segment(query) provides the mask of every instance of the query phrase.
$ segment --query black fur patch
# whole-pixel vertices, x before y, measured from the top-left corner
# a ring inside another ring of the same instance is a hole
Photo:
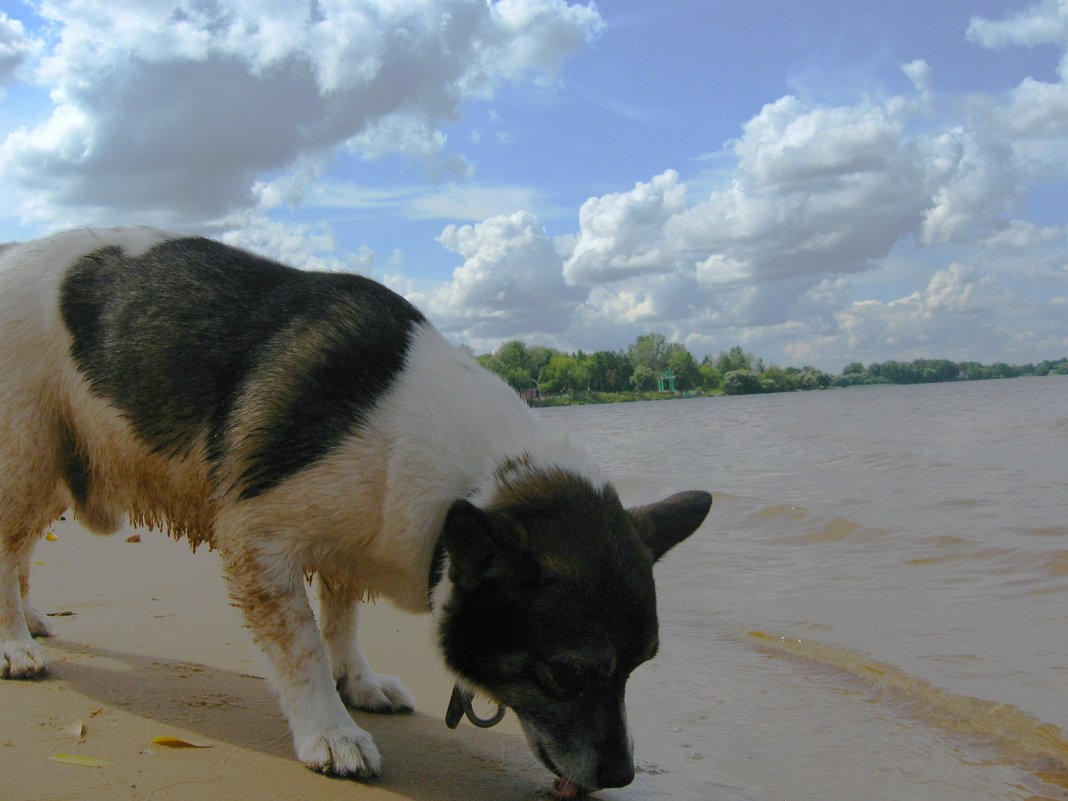
[[[612,488],[595,489],[587,480],[565,470],[525,468],[520,460],[499,474],[502,485],[493,504],[484,511],[458,500],[446,521],[445,542],[462,544],[449,552],[453,592],[445,608],[440,633],[445,660],[452,669],[492,695],[563,748],[596,748],[600,786],[626,784],[633,773],[623,710],[625,683],[632,670],[655,654],[658,642],[653,557]],[[555,769],[547,753],[542,751],[543,762]],[[470,541],[482,537],[488,541],[480,547]]]
[[[493,499],[484,510],[461,498],[453,503],[446,517],[441,540],[447,550],[452,589],[440,622],[439,635],[446,662],[452,670],[517,713],[537,754],[552,771],[588,788],[624,786],[634,778],[633,757],[624,708],[626,682],[634,668],[655,656],[659,646],[653,564],[666,550],[692,534],[704,520],[713,499],[707,492],[682,493],[636,510],[625,510],[611,485],[600,486],[562,467],[538,467],[529,456],[522,454],[499,463]]]
[[[76,507],[84,508],[88,505],[90,494],[90,473],[84,456],[73,434],[66,425],[61,425],[61,451],[64,457],[63,470],[64,479],[75,502]]]
[[[445,527],[455,522],[466,529],[480,527],[482,532],[463,531],[456,541],[475,543],[483,532],[489,541],[489,556],[475,559],[484,578],[469,592],[457,586],[451,613],[483,619],[480,626],[450,625],[444,632],[446,654],[461,673],[479,663],[478,650],[498,655],[530,649],[541,655],[591,646],[591,632],[598,631],[606,646],[618,651],[612,657],[629,669],[649,655],[650,643],[656,639],[655,592],[652,573],[653,559],[611,485],[597,490],[585,479],[562,469],[524,470],[506,479],[493,504],[482,513],[462,501],[455,504]],[[461,570],[467,554],[451,553],[453,571]]]
[[[169,455],[188,454],[200,437],[207,437],[209,459],[215,466],[227,455],[226,435],[244,386],[253,380],[270,382],[280,358],[286,365],[286,390],[276,404],[264,403],[263,419],[242,422],[256,430],[256,445],[243,467],[242,497],[255,497],[323,456],[359,427],[403,366],[413,327],[424,320],[423,315],[400,296],[362,276],[298,270],[204,238],[172,238],[133,258],[117,247],[107,247],[82,257],[69,270],[61,288],[61,314],[73,337],[72,356],[96,393],[114,403],[152,450]],[[311,342],[315,352],[301,353]]]

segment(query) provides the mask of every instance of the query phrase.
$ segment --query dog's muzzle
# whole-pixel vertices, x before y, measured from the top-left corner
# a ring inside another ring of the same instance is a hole
[[[499,705],[495,714],[488,718],[481,718],[474,709],[472,703],[474,695],[470,690],[462,689],[458,682],[454,686],[446,714],[445,720],[449,729],[455,729],[459,724],[462,718],[466,716],[471,723],[480,728],[490,728],[498,724],[503,719],[506,710],[503,705]]]

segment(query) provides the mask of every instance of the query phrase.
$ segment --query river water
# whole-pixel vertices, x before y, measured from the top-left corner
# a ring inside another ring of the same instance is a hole
[[[657,565],[662,644],[659,658],[638,670],[628,688],[641,782],[610,798],[741,799],[934,801],[1068,798],[1068,377],[1048,377],[538,410],[538,415],[587,444],[631,505],[682,489],[710,489],[716,501],[704,526]]]

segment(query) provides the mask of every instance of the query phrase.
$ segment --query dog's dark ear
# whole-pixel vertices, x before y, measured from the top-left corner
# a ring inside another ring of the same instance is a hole
[[[449,557],[449,578],[457,585],[469,588],[492,576],[504,574],[516,555],[523,547],[523,532],[509,519],[502,515],[486,512],[468,501],[462,499],[454,502],[447,513],[442,536],[442,541]]]
[[[629,510],[642,539],[653,555],[654,561],[658,560],[672,547],[688,537],[699,527],[705,518],[712,504],[712,495],[702,491],[676,493],[663,501]]]

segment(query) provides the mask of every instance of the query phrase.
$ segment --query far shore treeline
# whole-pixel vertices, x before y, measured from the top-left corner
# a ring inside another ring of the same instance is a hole
[[[810,366],[783,367],[765,362],[737,346],[697,361],[684,345],[668,341],[663,334],[653,333],[641,335],[625,350],[568,353],[515,340],[505,342],[495,352],[476,356],[481,365],[496,373],[534,405],[560,405],[674,397],[679,395],[752,394],[880,384],[913,384],[1059,374],[1068,376],[1068,359],[1048,360],[1034,364],[1014,365],[1003,363],[956,362],[944,359],[916,359],[910,362],[889,361],[864,365],[859,362],[849,363],[838,376]]]

